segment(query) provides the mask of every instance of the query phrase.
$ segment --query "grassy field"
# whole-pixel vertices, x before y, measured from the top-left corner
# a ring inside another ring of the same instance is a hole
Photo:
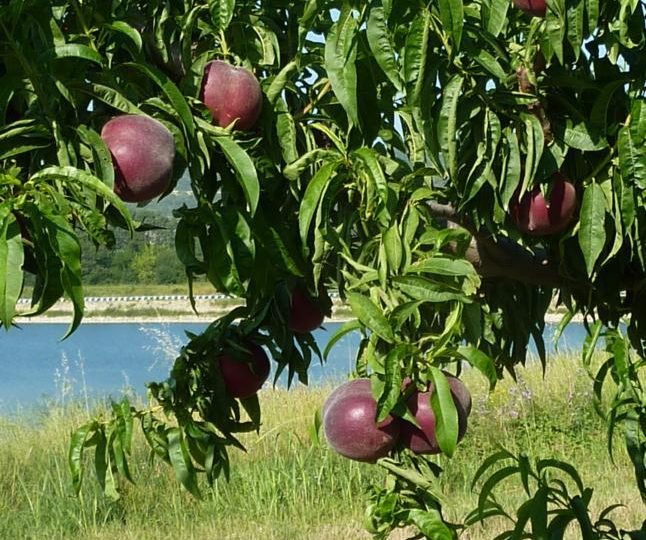
[[[231,482],[219,481],[212,490],[205,489],[205,500],[197,502],[180,489],[168,467],[158,462],[150,463],[141,436],[136,441],[133,457],[135,485],[124,485],[122,500],[111,504],[100,495],[93,477],[89,473],[79,500],[73,495],[66,466],[66,447],[70,431],[88,417],[82,407],[47,407],[34,418],[0,418],[0,539],[188,539],[331,540],[371,538],[362,528],[362,514],[366,502],[365,489],[384,478],[379,466],[351,462],[336,455],[324,445],[314,445],[307,434],[314,414],[331,388],[261,392],[264,420],[261,434],[246,437],[248,453],[235,452]],[[492,394],[486,392],[483,379],[471,372],[463,376],[475,397],[468,433],[452,460],[439,458],[445,470],[439,487],[450,502],[444,510],[450,520],[459,520],[476,505],[477,495],[470,490],[470,481],[483,458],[502,444],[512,451],[526,451],[531,458],[554,457],[576,464],[586,485],[594,488],[593,505],[595,512],[615,502],[626,505],[612,514],[617,523],[626,528],[638,528],[646,512],[633,481],[630,465],[619,443],[613,465],[605,449],[605,426],[593,410],[587,376],[577,369],[577,359],[560,358],[551,362],[546,379],[536,367],[521,371],[518,383],[502,382]],[[461,538],[490,540],[501,530],[498,522],[484,529],[477,526],[465,532]],[[497,494],[501,504],[515,510],[520,490],[518,484],[509,484]],[[401,532],[391,538],[405,538]]]

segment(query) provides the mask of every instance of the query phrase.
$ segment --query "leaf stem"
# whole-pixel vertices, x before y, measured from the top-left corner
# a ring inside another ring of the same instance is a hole
[[[610,150],[606,156],[581,183],[586,186],[605,168],[612,159],[614,152],[614,148],[611,147]]]
[[[89,45],[93,50],[97,51],[92,34],[90,32],[82,11],[81,6],[78,0],[72,0],[72,4],[84,34],[88,40]]]
[[[329,79],[328,79],[316,96],[312,99],[310,101],[300,112],[295,114],[294,117],[295,120],[303,117],[309,113],[316,105],[331,89],[331,83]]]
[[[219,30],[220,47],[223,55],[225,59],[229,57],[230,53],[226,40],[223,30]]]

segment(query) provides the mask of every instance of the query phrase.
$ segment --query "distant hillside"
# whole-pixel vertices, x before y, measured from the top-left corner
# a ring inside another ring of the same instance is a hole
[[[145,210],[145,213],[153,213],[158,214],[166,218],[172,218],[172,211],[180,207],[185,204],[190,207],[195,205],[195,200],[190,185],[190,180],[186,174],[180,180],[172,193],[160,200],[154,200],[142,206],[141,209]],[[138,206],[133,204],[132,207],[135,214]]]

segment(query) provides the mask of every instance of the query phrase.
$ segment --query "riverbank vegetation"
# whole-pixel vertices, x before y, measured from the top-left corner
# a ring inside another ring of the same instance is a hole
[[[249,434],[244,440],[248,452],[234,452],[230,483],[221,478],[210,491],[204,486],[204,501],[195,500],[178,488],[171,468],[150,460],[145,442],[136,436],[131,460],[135,484],[124,486],[122,499],[111,503],[101,493],[95,481],[85,481],[80,498],[74,497],[67,466],[68,434],[87,418],[88,410],[79,404],[50,403],[36,416],[18,415],[0,418],[0,538],[43,539],[98,539],[199,538],[283,540],[298,539],[325,540],[370,538],[361,525],[370,485],[383,481],[384,472],[379,466],[348,461],[329,450],[322,438],[319,443],[311,436],[314,414],[332,388],[262,390],[263,424],[259,435]],[[595,518],[603,508],[615,503],[624,504],[612,513],[614,521],[625,528],[637,528],[643,519],[643,507],[622,444],[616,446],[614,464],[606,453],[606,424],[596,415],[588,377],[578,366],[575,358],[563,356],[551,360],[544,380],[538,362],[520,371],[517,383],[506,379],[490,394],[481,376],[469,371],[463,374],[474,398],[468,433],[452,460],[438,458],[444,470],[438,488],[450,502],[445,509],[448,520],[461,520],[477,503],[477,488],[473,492],[469,484],[482,460],[500,445],[515,453],[526,452],[530,459],[551,457],[576,464],[585,485],[594,489],[591,505]],[[522,500],[522,487],[513,481],[496,492],[499,503],[512,511]],[[503,523],[491,522],[486,529],[477,526],[464,532],[461,539],[493,539]],[[406,538],[405,531],[392,538]]]

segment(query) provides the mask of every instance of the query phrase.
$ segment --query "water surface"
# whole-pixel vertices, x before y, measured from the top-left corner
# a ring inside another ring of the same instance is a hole
[[[67,328],[67,324],[47,323],[32,323],[0,333],[0,412],[5,413],[53,401],[60,404],[73,398],[111,395],[117,398],[126,386],[143,395],[146,382],[165,380],[177,352],[186,341],[185,331],[199,333],[206,327],[206,323],[128,323],[84,324],[64,342],[60,340]],[[327,363],[323,366],[315,359],[310,369],[310,386],[341,380],[352,370],[358,339],[358,334],[351,334],[339,341],[332,351]],[[559,351],[579,349],[586,334],[582,325],[570,324],[559,342]],[[340,323],[328,323],[313,334],[322,350]],[[553,337],[555,327],[547,325],[545,336],[548,353],[554,352]]]

